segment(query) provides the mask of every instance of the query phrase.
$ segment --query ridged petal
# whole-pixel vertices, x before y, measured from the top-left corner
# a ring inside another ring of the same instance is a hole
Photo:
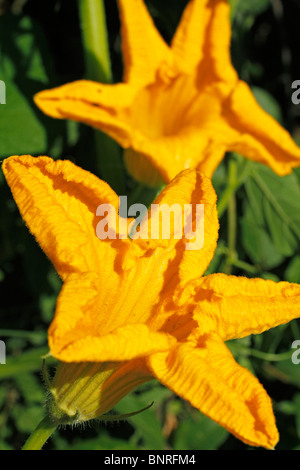
[[[165,287],[174,291],[174,298],[179,304],[185,302],[188,298],[190,290],[190,281],[200,278],[212,259],[216,246],[219,227],[216,206],[216,195],[210,180],[200,173],[193,170],[185,170],[178,175],[160,194],[152,204],[147,217],[141,224],[139,232],[135,235],[137,245],[141,247],[146,253],[155,250],[158,263],[158,269],[162,272],[162,267],[168,262],[168,268],[164,269]],[[159,219],[159,210],[163,211],[162,219]],[[162,220],[163,224],[158,222]]]
[[[224,103],[223,123],[225,139],[229,150],[235,151],[252,160],[268,165],[273,171],[281,176],[291,173],[292,169],[300,165],[300,148],[296,145],[291,136],[276,120],[262,109],[254,97],[248,85],[240,80],[229,100]],[[222,135],[222,129],[218,130]]]
[[[129,115],[129,110],[132,106],[136,90],[127,84],[108,85],[86,80],[80,80],[59,87],[37,93],[34,98],[36,105],[46,114],[54,118],[63,119],[68,119],[85,123],[108,134],[126,148],[130,145],[131,125]]]
[[[65,412],[70,416],[75,416],[78,412],[80,421],[84,421],[95,418],[98,418],[111,409],[126,395],[131,392],[139,385],[153,379],[149,371],[146,367],[143,359],[136,359],[128,362],[114,363],[109,362],[103,363],[96,362],[70,363],[59,362],[56,372],[51,390],[54,396],[59,409]]]
[[[208,27],[211,17],[211,11],[206,0],[191,0],[188,4],[184,11],[180,22],[178,26],[172,41],[171,46],[174,55],[177,61],[181,63],[181,67],[188,72],[193,72],[193,71],[203,59],[205,39]]]
[[[149,357],[148,363],[157,379],[181,397],[189,401],[192,405],[224,427],[241,440],[250,445],[268,448],[274,448],[278,440],[278,436],[270,398],[257,379],[246,369],[238,365],[225,345],[217,335],[200,338],[198,344],[188,343],[180,343],[169,352],[155,354]]]
[[[124,81],[134,85],[142,85],[154,81],[157,70],[162,63],[167,63],[170,59],[170,52],[169,48],[162,38],[155,26],[150,14],[147,9],[143,0],[119,0],[119,5],[122,28],[122,37],[123,55],[125,70]]]
[[[55,316],[49,330],[49,347],[53,356],[65,362],[86,362],[125,361],[150,354],[157,351],[168,350],[175,341],[168,333],[151,330],[147,325],[139,323],[134,311],[131,312],[131,319],[127,322],[121,310],[113,325],[109,327],[109,316],[115,314],[113,306],[106,308],[110,301],[110,296],[114,299],[117,294],[116,287],[111,283],[111,279],[106,279],[104,285],[95,273],[87,273],[83,274],[72,274],[66,280],[58,298]],[[126,305],[123,310],[127,312]]]
[[[27,226],[54,265],[57,271],[63,279],[70,273],[75,272],[97,271],[101,269],[103,277],[113,277],[114,270],[113,266],[118,252],[109,241],[100,241],[96,234],[96,212],[98,205],[105,203],[110,204],[118,211],[119,205],[119,198],[109,186],[92,174],[78,167],[69,161],[65,160],[54,161],[49,157],[14,156],[4,160],[2,167],[5,176],[21,214]]]
[[[206,80],[219,80],[229,83],[237,81],[237,75],[231,63],[230,50],[231,37],[230,8],[226,0],[191,0],[188,4],[184,12],[180,23],[173,39],[171,47],[179,66],[186,72],[191,73],[198,67],[201,81],[205,75]]]
[[[209,318],[220,336],[225,340],[244,337],[253,334],[258,334],[269,329],[288,322],[300,316],[300,285],[286,282],[276,282],[257,278],[249,279],[244,277],[228,276],[221,274],[212,274],[201,279],[198,285],[198,290],[195,300],[199,304],[194,316],[200,325],[203,319]]]

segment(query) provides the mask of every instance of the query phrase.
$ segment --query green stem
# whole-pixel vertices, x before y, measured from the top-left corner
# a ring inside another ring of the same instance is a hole
[[[53,423],[47,415],[40,423],[37,427],[29,437],[23,446],[22,450],[41,450],[41,449],[48,439],[53,433],[57,429],[57,424]]]
[[[249,273],[254,275],[261,271],[260,270],[259,268],[235,257],[236,258],[231,259],[231,263],[233,266],[243,270]],[[223,246],[221,247],[217,247],[216,252],[218,254],[229,256],[229,250],[227,247]]]
[[[86,67],[86,72],[89,79],[99,81],[103,83],[111,83],[112,79],[108,39],[106,25],[106,18],[104,4],[103,0],[78,0],[79,10],[81,21],[83,46],[84,48]]]
[[[270,353],[244,347],[233,345],[229,345],[230,349],[236,354],[244,355],[248,357],[249,356],[256,357],[256,358],[272,362],[278,362],[286,360],[290,358],[292,353],[291,351],[276,354]]]
[[[82,31],[82,38],[86,68],[86,75],[88,79],[108,84],[112,82],[112,75],[106,21],[105,9],[103,0],[78,0],[78,5]],[[108,136],[98,130],[95,130],[95,144],[97,156],[97,163],[101,177],[119,194],[125,194],[124,167],[121,157],[121,152],[118,144]]]
[[[217,207],[218,207],[218,213],[220,219],[228,207],[231,199],[232,195],[234,195],[238,189],[244,182],[248,176],[250,171],[250,161],[244,159],[244,164],[242,170],[239,175],[236,175],[236,178],[229,182],[229,183],[225,190],[219,199]]]
[[[225,270],[226,274],[230,274],[232,269],[232,262],[236,257],[236,253],[235,249],[236,241],[237,219],[236,214],[236,204],[235,193],[232,193],[229,201],[228,212],[228,255]],[[229,187],[235,187],[237,183],[237,163],[235,159],[231,158],[229,162]]]

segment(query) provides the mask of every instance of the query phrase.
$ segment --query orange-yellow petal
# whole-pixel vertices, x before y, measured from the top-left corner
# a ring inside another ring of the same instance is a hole
[[[230,54],[231,31],[230,16],[230,8],[227,0],[191,0],[188,4],[184,12],[180,23],[174,36],[171,47],[179,67],[189,73],[193,73],[196,68],[199,67],[199,81],[211,81],[213,78],[224,82],[231,83],[237,81],[237,75],[232,66]]]
[[[191,0],[188,4],[184,11],[180,22],[177,28],[171,44],[171,48],[176,60],[181,68],[190,74],[196,68],[203,59],[205,41],[207,30],[211,17],[211,11],[206,0]]]
[[[154,352],[167,350],[175,343],[175,339],[167,333],[152,330],[145,324],[138,323],[139,319],[135,317],[135,311],[131,311],[131,317],[128,322],[122,309],[114,324],[110,322],[109,316],[117,315],[112,305],[107,308],[111,296],[114,300],[118,292],[110,279],[101,280],[95,273],[71,274],[65,281],[57,302],[55,317],[49,329],[49,347],[53,356],[65,362],[86,362],[125,361],[150,354]],[[127,307],[124,303],[124,311],[127,312]],[[134,283],[130,286],[134,291]]]
[[[215,252],[219,228],[216,205],[216,194],[210,180],[200,173],[193,170],[185,170],[178,175],[160,194],[152,204],[146,217],[140,226],[140,231],[136,233],[134,242],[147,252],[156,251],[157,260],[161,260],[157,267],[161,271],[164,265],[165,277],[164,290],[173,290],[173,297],[179,304],[183,303],[188,299],[191,289],[190,281],[200,278],[209,264]]]
[[[212,274],[201,279],[198,285],[199,289],[194,299],[198,306],[193,316],[200,324],[207,319],[211,319],[211,324],[215,331],[225,340],[244,337],[253,334],[258,334],[273,327],[286,323],[300,316],[300,285],[283,282],[277,283],[271,280],[255,279],[249,279],[244,277],[228,276],[221,274]]]
[[[63,119],[68,119],[85,123],[108,134],[123,146],[127,148],[130,144],[131,129],[129,115],[129,110],[132,106],[133,100],[137,90],[127,84],[109,85],[99,83],[86,80],[80,80],[52,89],[42,91],[35,95],[34,99],[37,106],[46,114],[54,118]]]
[[[98,205],[105,203],[113,206],[118,213],[119,198],[109,186],[95,176],[66,160],[54,161],[49,157],[13,156],[4,161],[2,167],[5,176],[23,218],[29,229],[52,262],[62,278],[73,272],[97,271],[101,269],[102,275],[110,278],[113,274],[113,268],[117,252],[108,241],[100,241],[96,234],[96,212]]]
[[[300,165],[300,149],[295,143],[289,133],[271,116],[262,109],[258,104],[248,85],[244,81],[239,81],[234,91],[228,101],[224,103],[224,112],[223,116],[227,135],[227,149],[235,151],[252,160],[268,165],[273,171],[281,176],[291,173],[292,169]]]
[[[169,48],[162,38],[155,26],[150,14],[147,9],[143,0],[119,0],[119,5],[122,27],[122,41],[124,65],[125,67],[124,81],[135,86],[140,86],[154,81],[158,67],[162,63],[170,61],[170,53]]]
[[[260,446],[270,449],[274,448],[279,439],[270,398],[258,380],[246,369],[238,365],[225,345],[217,335],[200,338],[198,343],[179,343],[169,352],[158,353],[148,357],[148,363],[150,368],[159,381],[179,395],[212,419],[229,430],[234,435],[249,445]]]
[[[205,56],[206,60],[203,65],[202,71],[205,75],[205,67],[210,68],[210,74],[213,74],[217,80],[223,82],[224,86],[224,90],[230,90],[236,83],[238,79],[238,76],[232,65],[231,60],[230,48],[231,46],[231,32],[230,7],[227,0],[207,0],[208,5],[211,10],[211,22],[208,28],[205,49]]]

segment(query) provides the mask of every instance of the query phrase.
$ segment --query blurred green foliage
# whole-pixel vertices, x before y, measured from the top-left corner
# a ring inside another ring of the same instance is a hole
[[[0,159],[15,154],[49,155],[54,158],[69,158],[80,166],[99,175],[99,157],[95,150],[90,127],[70,122],[53,120],[43,115],[33,104],[33,95],[40,90],[84,77],[85,73],[80,27],[76,2],[27,0],[0,1],[0,78],[7,84],[7,104],[0,107]],[[43,416],[45,391],[41,374],[41,356],[47,352],[47,329],[53,316],[56,300],[61,284],[55,271],[23,224],[2,174],[0,174],[0,300],[0,338],[5,340],[7,348],[7,365],[0,365],[0,449],[18,449]],[[264,166],[246,161],[237,155],[226,157],[216,172],[213,182],[220,199],[228,186],[228,161],[234,158],[238,175],[245,175],[236,186],[236,245],[230,246],[228,211],[222,213],[220,236],[217,252],[208,272],[230,272],[237,275],[255,276],[300,283],[300,169],[282,179]],[[298,139],[300,135],[299,117],[300,109],[291,104],[291,82],[298,78],[297,52],[299,45],[298,23],[300,8],[298,0],[231,0],[233,33],[232,42],[232,59],[241,77],[251,85],[259,103]],[[93,423],[82,429],[65,429],[57,431],[47,445],[46,449],[170,449],[179,450],[226,449],[239,450],[247,447],[210,420],[154,381],[125,398],[116,406],[116,413],[126,413],[140,409],[155,401],[151,408],[125,422],[110,424]],[[230,342],[229,346],[239,363],[250,369],[262,382],[272,399],[281,437],[278,449],[300,449],[300,367],[291,362],[291,343],[300,337],[300,323],[296,320],[260,335]],[[147,0],[147,4],[160,31],[168,42],[171,38],[187,0]],[[122,59],[120,47],[119,19],[115,0],[107,0],[106,8],[114,81],[122,80]],[[126,181],[128,193],[134,189],[134,182],[127,176]]]

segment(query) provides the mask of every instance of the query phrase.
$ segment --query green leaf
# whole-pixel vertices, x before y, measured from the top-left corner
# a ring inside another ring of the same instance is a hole
[[[259,87],[251,87],[251,89],[257,101],[260,105],[265,111],[276,119],[279,123],[283,123],[283,119],[280,105],[279,104],[276,100],[270,93],[263,89]]]
[[[42,361],[41,357],[48,353],[48,348],[35,348],[17,355],[19,356],[10,357],[7,351],[7,360],[5,365],[0,365],[0,380],[5,378],[12,377],[25,372],[41,371],[42,365]],[[50,359],[49,357],[48,362],[53,362],[51,357]]]
[[[266,363],[264,366],[265,372],[271,377],[281,381],[283,383],[288,384],[292,384],[300,388],[300,373],[299,375],[300,366],[293,363],[291,359],[286,359],[288,360],[281,361],[273,365]]]
[[[246,252],[254,264],[258,265],[267,270],[275,267],[282,263],[284,256],[279,253],[275,247],[266,229],[263,225],[260,225],[255,212],[249,204],[248,204],[241,221],[241,241]]]
[[[216,450],[225,441],[228,436],[227,430],[220,426],[209,418],[198,412],[195,413],[187,419],[182,421],[176,431],[175,439],[173,448],[176,450]]]
[[[34,375],[30,373],[21,373],[14,377],[15,382],[22,395],[28,404],[32,405],[35,401],[35,404],[43,404],[45,399],[45,395],[44,391],[42,387],[42,381],[40,380]],[[42,420],[42,415],[41,418]]]
[[[298,255],[294,257],[293,257],[285,271],[285,272],[284,276],[286,281],[293,283],[297,283],[300,284],[300,256]]]
[[[255,16],[262,13],[263,12],[270,6],[270,0],[252,0],[248,1],[242,0],[230,0],[230,4],[232,12],[232,16],[234,17],[237,15],[243,16],[248,15]]]
[[[300,186],[299,181],[296,175],[292,174],[285,177],[280,177],[263,165],[253,164],[253,170],[245,185],[247,196],[247,201],[244,206],[243,229],[243,245],[247,253],[255,263],[260,264],[265,269],[269,269],[278,265],[284,258],[292,255],[299,249],[300,237],[300,213],[298,208],[300,197]]]
[[[6,86],[6,104],[0,106],[0,126],[1,130],[0,151],[0,158],[18,154],[48,154],[47,149],[54,149],[57,155],[61,149],[57,140],[57,135],[65,123],[50,119],[42,114],[33,102],[33,95],[42,89],[49,87],[54,80],[52,69],[52,61],[49,55],[47,46],[43,32],[33,20],[26,16],[5,14],[0,17],[0,79],[4,81]],[[45,122],[49,123],[46,128]]]
[[[166,444],[165,439],[162,433],[162,427],[157,416],[156,411],[157,406],[160,395],[160,387],[158,387],[153,389],[151,396],[151,400],[154,401],[154,405],[149,409],[142,413],[130,418],[130,423],[135,427],[137,436],[136,439],[141,438],[146,449],[155,450],[162,450],[166,448]],[[150,404],[148,394],[143,393],[139,395],[133,393],[123,398],[115,407],[118,413],[126,413],[140,409]],[[162,391],[164,397],[164,390],[163,392]]]
[[[31,433],[32,431],[39,423],[43,418],[45,412],[42,405],[40,406],[34,405],[28,406],[25,408],[19,405],[14,407],[13,412],[19,431],[26,433]]]
[[[47,141],[47,134],[42,124],[41,124],[32,108],[32,103],[29,103],[25,96],[23,95],[15,84],[6,80],[6,105],[1,105],[0,110],[0,126],[1,130],[0,153],[1,158],[12,155],[19,154],[29,154],[42,153],[46,147]]]

